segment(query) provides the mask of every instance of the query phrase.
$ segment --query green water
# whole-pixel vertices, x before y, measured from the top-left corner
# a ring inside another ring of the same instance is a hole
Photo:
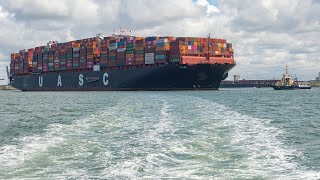
[[[228,89],[217,91],[142,92],[34,92],[0,91],[0,179],[88,179],[92,178],[109,179],[150,179],[167,178],[190,179],[320,179],[320,89],[285,91],[274,91],[270,89]]]

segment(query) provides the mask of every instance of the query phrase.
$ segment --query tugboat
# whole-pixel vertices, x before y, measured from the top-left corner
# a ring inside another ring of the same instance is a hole
[[[272,86],[274,89],[275,90],[292,90],[299,89],[299,86],[293,78],[289,75],[288,71],[288,67],[286,64],[286,70],[285,75],[284,73],[282,79]]]

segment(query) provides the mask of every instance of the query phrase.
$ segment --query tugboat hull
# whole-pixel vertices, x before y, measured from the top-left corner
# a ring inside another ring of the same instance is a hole
[[[273,85],[272,88],[273,86],[274,90],[295,90],[300,88],[297,86],[279,86]]]

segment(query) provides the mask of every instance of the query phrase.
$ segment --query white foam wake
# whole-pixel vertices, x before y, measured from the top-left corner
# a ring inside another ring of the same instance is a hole
[[[230,179],[236,174],[244,178],[253,177],[280,179],[320,179],[320,172],[310,171],[295,161],[295,158],[303,156],[303,154],[297,150],[284,144],[280,139],[280,135],[283,135],[284,131],[271,125],[270,123],[270,119],[261,119],[239,113],[223,105],[208,101],[209,100],[198,99],[199,103],[206,107],[210,107],[211,111],[208,115],[220,120],[223,120],[221,124],[215,125],[215,127],[229,129],[230,142],[230,146],[243,153],[244,159],[234,164],[234,168],[229,175]],[[226,173],[224,177],[228,177],[228,173]]]
[[[94,145],[95,142],[87,141],[94,139],[90,137],[91,132],[89,129],[100,124],[107,124],[108,119],[105,118],[115,116],[116,111],[116,107],[111,107],[106,111],[102,111],[74,121],[70,124],[51,124],[45,129],[43,134],[36,134],[32,136],[21,137],[15,140],[18,143],[14,145],[7,145],[0,147],[0,173],[0,178],[21,178],[50,177],[60,178],[67,177],[83,177],[90,173],[83,168],[81,169],[74,168],[72,164],[81,161],[84,156],[89,153],[90,155],[90,145]],[[53,172],[61,172],[54,175],[49,175]],[[70,158],[70,162],[62,160],[64,158],[66,159]]]
[[[284,130],[273,126],[270,119],[261,119],[239,113],[227,107],[205,99],[189,96],[182,97],[178,96],[148,95],[142,98],[138,96],[133,100],[123,100],[113,107],[106,107],[104,110],[74,121],[70,124],[53,124],[47,127],[44,133],[18,139],[18,145],[7,145],[0,147],[0,172],[6,172],[6,174],[0,174],[0,178],[19,178],[50,177],[54,179],[59,179],[68,177],[75,178],[128,178],[132,179],[145,178],[157,178],[162,177],[202,179],[219,178],[231,179],[236,178],[269,179],[320,179],[320,172],[310,171],[294,160],[297,156],[304,156],[301,152],[283,143],[280,136],[285,134]]]

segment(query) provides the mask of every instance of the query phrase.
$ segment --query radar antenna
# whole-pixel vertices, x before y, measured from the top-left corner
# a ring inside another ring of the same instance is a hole
[[[102,33],[98,33],[96,36],[96,38],[103,40],[104,39],[104,35]]]

